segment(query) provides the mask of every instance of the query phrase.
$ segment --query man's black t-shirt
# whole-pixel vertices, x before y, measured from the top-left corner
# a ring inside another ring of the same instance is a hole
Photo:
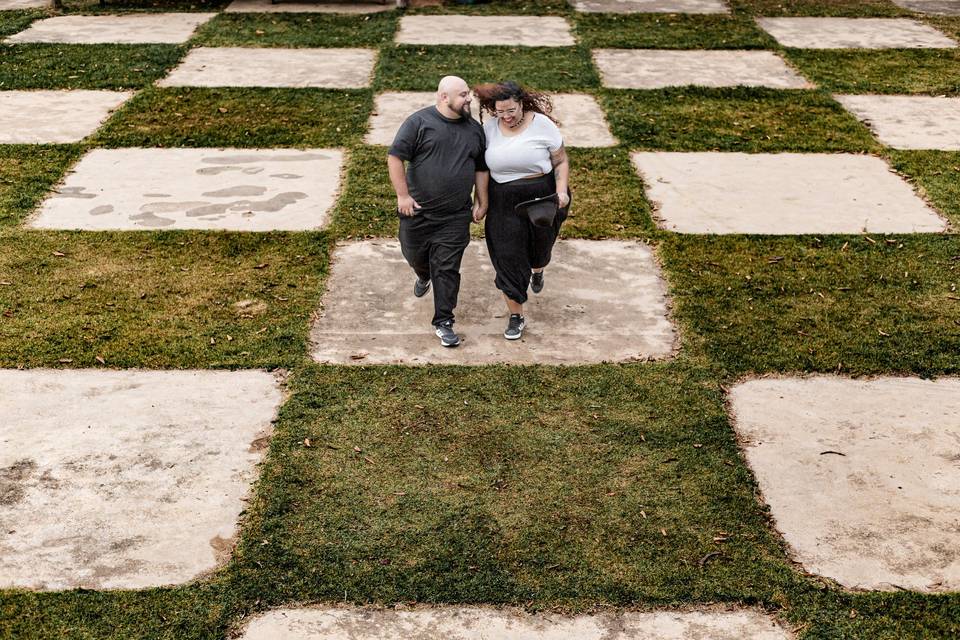
[[[408,117],[397,132],[388,154],[408,162],[406,176],[410,194],[421,207],[417,214],[440,215],[470,210],[472,190],[476,172],[488,170],[485,161],[485,139],[482,126],[470,117],[453,120],[442,116],[434,105],[420,110]]]

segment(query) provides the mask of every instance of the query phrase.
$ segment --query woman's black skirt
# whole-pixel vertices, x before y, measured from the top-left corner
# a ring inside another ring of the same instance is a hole
[[[505,183],[498,183],[491,179],[489,187],[489,204],[485,227],[486,242],[490,258],[496,272],[495,284],[509,299],[521,304],[526,301],[532,269],[544,267],[550,262],[552,250],[563,222],[567,216],[569,206],[559,210],[552,226],[543,227],[532,224],[526,215],[515,210],[515,204],[532,199],[551,195],[556,192],[555,174],[551,173],[537,178],[517,180]]]

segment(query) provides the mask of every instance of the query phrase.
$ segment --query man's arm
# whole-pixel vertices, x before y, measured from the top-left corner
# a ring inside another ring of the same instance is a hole
[[[485,217],[488,207],[488,197],[489,177],[490,175],[488,171],[476,171],[475,176],[474,203],[473,210],[473,220],[478,223]]]
[[[420,205],[410,196],[408,188],[403,160],[393,155],[387,155],[387,163],[391,182],[397,197],[397,209],[400,214],[406,216],[411,217],[415,214],[415,210],[420,208]]]

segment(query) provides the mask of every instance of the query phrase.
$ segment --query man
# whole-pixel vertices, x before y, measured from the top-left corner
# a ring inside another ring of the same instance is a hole
[[[419,110],[406,119],[401,126],[389,151],[387,161],[391,181],[397,196],[397,209],[400,220],[399,238],[403,255],[417,275],[413,294],[421,298],[433,286],[434,312],[432,323],[443,347],[457,347],[461,340],[453,328],[460,283],[460,267],[462,256],[469,242],[469,227],[472,219],[481,219],[486,212],[489,175],[484,159],[485,143],[483,129],[471,116],[471,93],[465,81],[456,76],[446,76],[439,82],[435,105]],[[475,189],[475,202],[471,207],[471,191]]]

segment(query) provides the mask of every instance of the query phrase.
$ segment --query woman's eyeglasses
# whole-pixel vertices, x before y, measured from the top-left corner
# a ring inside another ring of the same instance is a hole
[[[513,116],[517,114],[519,110],[519,107],[514,107],[514,108],[503,110],[496,110],[495,115],[499,117],[506,115]]]

